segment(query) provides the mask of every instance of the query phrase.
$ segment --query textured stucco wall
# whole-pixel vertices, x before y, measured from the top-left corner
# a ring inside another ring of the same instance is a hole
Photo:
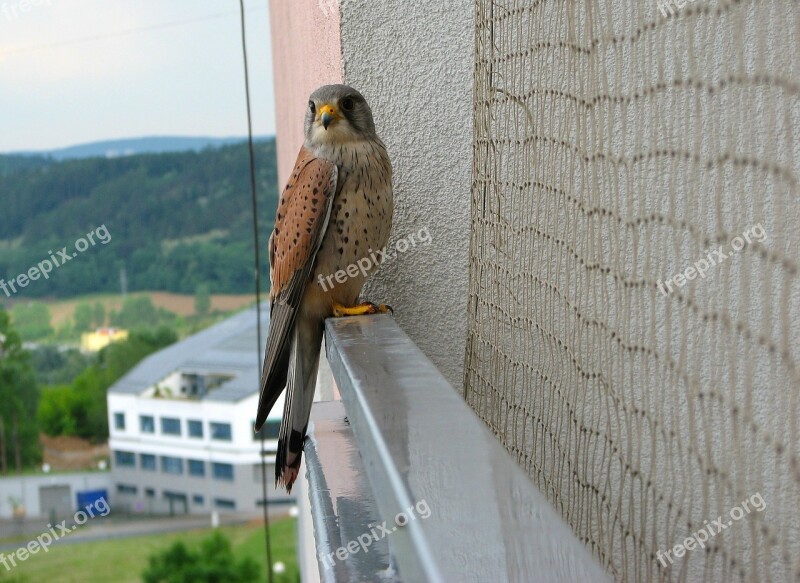
[[[340,34],[340,14],[335,0],[270,0],[270,13],[273,56],[273,67],[276,103],[276,120],[278,165],[280,185],[284,184],[293,166],[303,141],[303,129],[304,117],[309,95],[320,85],[343,82]]]
[[[476,138],[492,144],[477,151],[477,180],[493,185],[491,198],[476,207],[474,280],[479,288],[469,339],[475,346],[466,397],[601,560],[623,581],[789,581],[800,573],[800,479],[785,451],[797,446],[798,404],[797,364],[800,360],[800,281],[791,265],[800,265],[800,197],[796,196],[800,166],[797,3],[775,0],[762,3],[687,3],[673,17],[663,18],[656,3],[559,0],[538,4],[535,11],[503,12],[493,0],[479,0]],[[766,513],[754,512],[704,547],[660,559],[688,536],[756,494],[764,496]],[[766,240],[732,253],[731,240],[760,223]],[[682,274],[673,292],[659,291],[657,283]],[[700,275],[697,260],[704,260],[708,271]]]
[[[450,0],[446,3],[361,0],[345,0],[341,7],[341,40],[346,82],[362,91],[373,109],[378,131],[388,148],[395,171],[395,215],[391,244],[427,227],[433,242],[427,246],[418,245],[383,267],[366,286],[365,297],[386,301],[394,306],[398,323],[430,358],[455,387],[462,387],[466,321],[472,144],[472,98],[474,35],[474,8],[472,0]]]

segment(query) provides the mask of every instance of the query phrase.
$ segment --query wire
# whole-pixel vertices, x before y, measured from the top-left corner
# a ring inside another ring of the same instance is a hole
[[[258,219],[258,208],[252,119],[246,37],[246,22],[244,0],[239,0],[241,20],[241,33],[247,110],[249,154],[250,162],[250,179],[253,221],[254,253],[255,270],[254,270],[256,301],[257,329],[257,371],[261,368],[262,335],[261,326],[261,304],[260,297],[261,293],[260,276],[260,243]],[[262,427],[260,433],[263,514],[265,533],[266,557],[269,583],[273,583],[273,570],[271,549],[266,462],[265,433]]]
[[[238,11],[227,11],[207,15],[195,18],[148,25],[126,29],[110,33],[70,39],[39,45],[31,45],[14,48],[0,49],[0,57],[4,57],[46,50],[101,40],[113,39],[139,33],[176,27],[228,17],[236,15]],[[266,9],[266,7],[256,7],[246,12],[253,12]]]

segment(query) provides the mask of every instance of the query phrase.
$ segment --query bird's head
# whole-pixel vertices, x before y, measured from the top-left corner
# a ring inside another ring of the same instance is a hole
[[[305,132],[306,144],[310,146],[361,140],[375,137],[375,127],[371,110],[361,93],[351,87],[344,85],[327,85],[319,88],[310,97],[305,122]]]

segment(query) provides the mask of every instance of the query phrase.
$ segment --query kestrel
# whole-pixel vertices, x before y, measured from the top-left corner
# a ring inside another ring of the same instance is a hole
[[[377,264],[363,260],[386,246],[393,216],[392,168],[385,146],[376,133],[371,109],[360,92],[344,84],[319,87],[311,96],[305,118],[305,139],[288,182],[280,198],[274,229],[269,241],[271,314],[255,430],[259,430],[283,389],[288,388],[279,436],[275,468],[276,482],[282,483],[289,492],[298,474],[315,387],[325,318],[383,312],[389,307],[367,303],[356,305],[364,283]],[[341,269],[347,273],[347,278],[332,279]],[[354,265],[370,267],[356,270]]]

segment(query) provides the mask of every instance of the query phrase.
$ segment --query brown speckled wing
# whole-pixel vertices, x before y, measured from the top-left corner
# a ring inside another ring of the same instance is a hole
[[[261,391],[255,430],[260,428],[278,397],[285,387],[289,362],[290,346],[295,317],[312,273],[315,258],[325,234],[337,185],[338,171],[337,166],[326,160],[315,158],[309,150],[302,148],[287,185],[280,198],[275,225],[269,244],[271,291],[270,326],[261,381]]]
[[[303,147],[287,185],[280,198],[273,234],[271,238],[271,260],[270,270],[272,286],[271,297],[273,302],[294,297],[299,288],[305,289],[306,282],[296,281],[295,275],[313,262],[324,234],[331,204],[335,191],[338,172],[336,166],[329,161],[313,157],[311,152]]]

